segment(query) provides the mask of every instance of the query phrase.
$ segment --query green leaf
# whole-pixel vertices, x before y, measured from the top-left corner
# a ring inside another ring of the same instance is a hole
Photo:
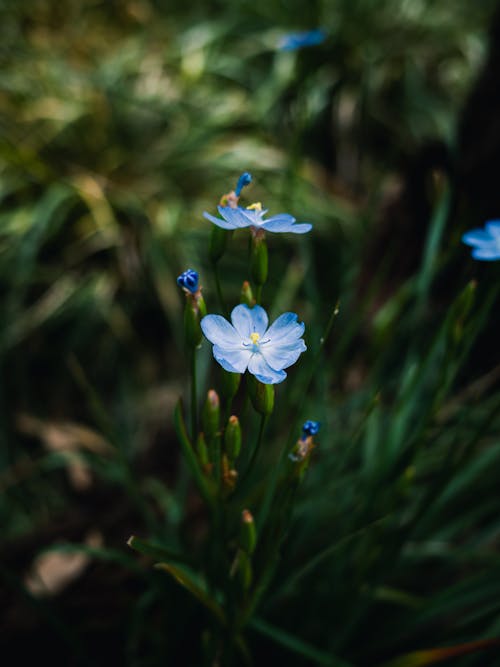
[[[127,540],[127,545],[138,552],[151,557],[157,560],[161,560],[166,559],[184,563],[188,562],[188,559],[184,556],[173,551],[163,546],[149,542],[150,541],[143,540],[133,535]]]
[[[187,590],[213,614],[222,625],[226,625],[226,620],[224,612],[218,603],[210,597],[200,579],[193,573],[187,571],[186,568],[181,568],[168,563],[158,563],[155,568],[164,571],[171,575],[177,582]]]
[[[261,619],[256,617],[251,622],[251,627],[293,652],[313,661],[316,665],[324,665],[330,667],[352,667],[351,663],[318,649],[310,644],[283,630],[272,625]]]
[[[181,445],[184,456],[198,489],[206,502],[212,508],[214,504],[214,495],[210,489],[208,480],[203,473],[188,436],[182,409],[182,402],[180,398],[174,410],[174,421],[175,429]]]

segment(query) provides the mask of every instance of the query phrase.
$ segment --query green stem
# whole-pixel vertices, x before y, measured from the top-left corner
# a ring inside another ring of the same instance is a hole
[[[193,347],[191,354],[191,369],[190,367],[191,375],[191,437],[193,442],[196,442],[198,420],[197,407],[197,392],[196,369],[196,348]]]
[[[226,318],[228,317],[228,312],[224,300],[221,287],[218,266],[218,261],[213,261],[212,266],[213,272],[216,289],[218,300],[223,313]]]
[[[244,476],[242,480],[242,483],[247,479],[254,465],[259,453],[263,439],[263,435],[268,418],[268,415],[262,415],[261,418],[256,446],[255,446]]]

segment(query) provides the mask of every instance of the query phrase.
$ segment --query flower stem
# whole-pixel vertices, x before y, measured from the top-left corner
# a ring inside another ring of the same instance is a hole
[[[213,272],[217,295],[221,308],[223,313],[226,318],[228,317],[228,312],[224,300],[221,287],[218,266],[218,261],[213,261],[212,266]]]
[[[262,297],[262,289],[263,285],[259,284],[256,289],[256,304],[259,305],[260,305]]]
[[[261,415],[261,420],[259,426],[259,430],[256,444],[244,475],[242,482],[247,479],[257,459],[261,446],[263,439],[263,435],[268,418],[269,415]]]
[[[191,351],[191,369],[190,367],[191,373],[191,437],[193,442],[195,442],[197,434],[198,415],[197,412],[197,391],[196,368],[196,349],[194,346]]]

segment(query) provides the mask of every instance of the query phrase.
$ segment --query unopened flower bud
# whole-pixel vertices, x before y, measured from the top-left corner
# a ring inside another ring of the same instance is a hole
[[[241,427],[237,416],[233,415],[229,417],[229,418],[224,435],[224,444],[226,453],[230,461],[235,461],[239,455],[241,448],[242,437],[241,432]]]
[[[227,371],[225,369],[221,369],[221,378],[220,387],[222,396],[227,400],[231,401],[237,393],[240,384],[241,378],[241,374]]]
[[[256,301],[253,295],[252,289],[248,281],[243,281],[240,297],[240,302],[252,308],[256,303]]]
[[[260,382],[253,376],[248,376],[248,386],[250,399],[255,410],[263,416],[267,416],[272,413],[274,406],[274,395],[275,397],[274,385],[270,384],[264,384]]]
[[[204,435],[203,433],[199,433],[196,443],[196,449],[200,463],[201,463],[202,467],[205,467],[209,465],[209,459],[207,446]]]
[[[316,421],[308,420],[302,425],[302,438],[304,439],[309,436],[314,436],[319,432],[320,428],[320,423]]]
[[[238,579],[243,590],[246,593],[249,589],[251,585],[253,577],[252,564],[249,555],[244,551],[240,550],[238,554],[237,571]]]
[[[202,337],[202,332],[200,326],[200,319],[206,315],[206,308],[204,300],[201,293],[201,287],[199,284],[199,275],[194,269],[188,269],[177,277],[177,283],[182,289],[186,296],[186,303],[184,311],[184,329],[186,341],[190,347],[196,347],[200,344]]]
[[[215,390],[212,389],[207,392],[207,398],[204,405],[202,413],[202,420],[203,430],[208,440],[212,440],[219,432],[220,414],[220,403],[218,395]]]
[[[184,329],[186,341],[190,347],[196,347],[201,343],[202,333],[200,326],[200,310],[198,304],[194,298],[187,298],[184,311]]]
[[[237,471],[232,468],[229,459],[225,453],[222,458],[222,475],[223,493],[224,497],[225,497],[234,491],[237,481],[238,475]]]
[[[177,283],[183,290],[195,295],[199,288],[199,275],[194,269],[188,269],[178,276]]]
[[[240,529],[240,546],[247,554],[251,555],[255,550],[257,539],[257,535],[255,523],[252,515],[249,510],[245,509],[242,513]]]

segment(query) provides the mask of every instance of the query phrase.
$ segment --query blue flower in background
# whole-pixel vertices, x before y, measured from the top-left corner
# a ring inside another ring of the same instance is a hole
[[[473,229],[465,233],[462,237],[462,242],[474,248],[472,252],[472,257],[477,260],[488,261],[500,260],[500,220],[493,220],[486,223],[484,230],[479,228]]]
[[[303,424],[302,429],[303,433],[302,434],[302,439],[305,440],[309,436],[313,436],[317,434],[320,429],[320,423],[312,420],[308,420]]]
[[[283,37],[278,47],[281,50],[288,51],[292,51],[300,49],[304,47],[314,46],[320,44],[325,40],[327,35],[326,31],[320,28],[312,30],[293,33],[288,34]]]
[[[204,217],[221,228],[228,230],[250,227],[257,230],[264,230],[269,232],[282,233],[287,232],[301,234],[309,232],[312,228],[311,223],[296,223],[296,219],[292,216],[283,212],[264,221],[263,217],[268,211],[262,209],[260,204],[254,204],[250,208],[218,206],[218,210],[223,219],[215,217],[206,212],[203,213]]]
[[[207,315],[201,321],[201,327],[205,336],[213,345],[213,354],[215,359],[225,370],[235,373],[242,373],[247,370],[264,384],[273,384],[282,382],[288,376],[284,370],[296,362],[301,353],[307,349],[302,337],[304,330],[304,324],[297,321],[297,315],[290,312],[282,314],[268,329],[268,317],[264,309],[257,305],[252,308],[242,304],[235,307],[231,314],[231,324],[224,317],[217,315]]]
[[[186,269],[177,279],[177,284],[182,288],[190,293],[194,294],[198,291],[199,283],[199,278],[198,274],[195,270],[191,269]]]

